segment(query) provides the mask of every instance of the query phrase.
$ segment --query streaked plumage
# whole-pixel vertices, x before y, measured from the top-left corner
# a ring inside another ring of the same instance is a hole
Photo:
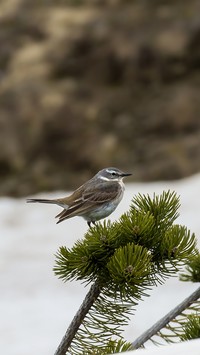
[[[87,221],[88,225],[108,216],[114,211],[121,200],[123,196],[124,190],[124,185],[122,181],[123,177],[131,175],[131,174],[122,172],[118,169],[114,168],[107,168],[100,171],[91,179],[81,186],[70,195],[64,198],[54,199],[51,200],[47,199],[28,199],[27,202],[34,202],[56,204],[64,209],[55,217],[58,218],[58,223],[75,216],[81,216]]]

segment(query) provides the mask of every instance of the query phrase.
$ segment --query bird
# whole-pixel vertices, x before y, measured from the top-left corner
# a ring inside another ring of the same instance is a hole
[[[126,173],[114,167],[109,167],[101,170],[93,177],[78,188],[70,195],[64,198],[52,199],[47,199],[31,198],[27,199],[27,203],[45,203],[58,205],[64,209],[54,218],[58,218],[57,224],[67,219],[77,216],[83,217],[87,222],[90,229],[91,224],[95,225],[95,222],[107,217],[114,211],[122,199],[124,193],[125,187],[123,182],[123,178],[132,175],[131,173]]]

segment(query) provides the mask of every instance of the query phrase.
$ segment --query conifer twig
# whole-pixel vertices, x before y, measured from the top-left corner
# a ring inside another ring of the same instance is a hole
[[[99,284],[97,280],[91,287],[84,300],[78,311],[72,321],[68,328],[59,345],[55,353],[55,355],[65,355],[70,346],[73,339],[83,320],[86,315],[98,297],[101,291],[101,286],[100,288]]]
[[[182,302],[177,306],[169,312],[162,318],[146,331],[140,336],[132,343],[132,348],[137,349],[140,347],[148,340],[152,337],[163,328],[183,311],[187,308],[200,297],[200,287],[196,290]]]

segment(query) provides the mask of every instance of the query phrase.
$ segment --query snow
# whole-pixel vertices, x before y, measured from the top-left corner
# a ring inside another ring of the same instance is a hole
[[[195,355],[199,355],[200,353],[200,339],[196,339],[191,341],[183,342],[176,344],[171,344],[167,346],[156,348],[155,347],[150,349],[140,349],[133,351],[128,352],[128,355],[186,355],[190,354]]]
[[[0,250],[1,254],[0,263],[0,283],[1,287],[0,310],[1,317],[0,326],[0,350],[5,355],[33,355],[37,354],[46,355],[53,354],[61,340],[69,324],[84,298],[88,289],[78,282],[64,283],[55,276],[52,270],[54,266],[55,254],[60,246],[72,247],[75,240],[82,238],[87,229],[87,224],[83,219],[76,217],[56,226],[54,217],[60,210],[57,206],[37,204],[26,204],[25,199],[0,198],[0,223],[1,227]],[[180,216],[176,222],[186,225],[198,237],[200,233],[200,201],[199,197],[200,183],[200,174],[181,180],[182,181],[126,184],[125,196],[117,209],[111,216],[112,221],[118,218],[124,211],[128,210],[132,197],[139,192],[143,194],[159,194],[170,189],[176,191],[181,200]],[[150,293],[151,297],[147,298],[138,305],[136,314],[132,318],[129,325],[125,330],[124,335],[127,340],[132,341],[144,331],[197,288],[197,284],[179,282],[175,277],[167,281],[165,285],[157,287]],[[37,197],[63,197],[67,192],[57,192],[55,193],[38,195]]]

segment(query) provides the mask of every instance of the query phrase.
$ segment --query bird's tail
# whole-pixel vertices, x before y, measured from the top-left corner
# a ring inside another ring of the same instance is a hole
[[[34,199],[27,199],[26,202],[29,203],[45,203],[52,204],[56,204],[57,202],[56,200],[46,199],[36,199],[32,198]]]

